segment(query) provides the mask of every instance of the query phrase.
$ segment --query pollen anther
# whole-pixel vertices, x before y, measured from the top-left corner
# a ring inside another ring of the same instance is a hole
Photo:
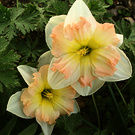
[[[52,99],[53,97],[53,93],[49,92],[47,91],[49,90],[44,90],[44,92],[43,90],[41,94],[43,97],[47,97],[48,99]]]
[[[84,47],[77,51],[77,55],[78,54],[82,56],[84,56],[88,54],[89,52],[90,54],[90,49],[87,45],[86,47]]]

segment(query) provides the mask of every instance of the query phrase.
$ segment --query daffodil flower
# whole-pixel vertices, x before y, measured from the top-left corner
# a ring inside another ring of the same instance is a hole
[[[115,81],[119,81],[127,79],[131,77],[132,69],[131,64],[129,60],[123,51],[118,48],[122,44],[123,40],[123,35],[115,33],[114,25],[109,23],[99,24],[95,19],[89,9],[86,5],[82,0],[76,0],[70,9],[67,15],[55,16],[51,18],[46,26],[45,30],[46,36],[46,41],[50,49],[53,56],[52,60],[49,67],[48,76],[48,81],[52,88],[59,89],[70,85],[80,94],[84,96],[92,94],[99,89],[103,85],[105,81],[111,82]],[[46,58],[45,53],[42,57]]]
[[[33,68],[25,65],[21,65],[17,67],[19,68],[18,69],[25,81],[28,85],[28,88],[25,88],[21,91],[19,91],[11,96],[8,102],[7,109],[10,112],[22,118],[28,119],[33,118],[35,117],[37,122],[38,122],[41,127],[43,131],[44,135],[50,135],[56,122],[55,120],[61,115],[67,114],[69,115],[72,113],[76,113],[80,110],[77,104],[74,99],[76,92],[71,86],[61,89],[59,89],[55,90],[51,88],[47,81],[48,65],[45,65],[41,67],[38,72],[35,68]]]

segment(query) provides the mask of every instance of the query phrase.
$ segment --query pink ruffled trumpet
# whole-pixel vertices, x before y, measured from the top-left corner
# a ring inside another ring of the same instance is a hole
[[[48,74],[48,81],[51,87],[57,89],[66,87],[70,85],[81,95],[85,96],[90,95],[97,91],[103,85],[105,81],[111,82],[124,80],[130,78],[132,73],[132,68],[131,64],[129,60],[123,51],[118,48],[122,44],[123,40],[123,35],[117,34],[115,32],[114,25],[109,23],[99,24],[92,15],[89,9],[86,5],[82,0],[76,0],[70,9],[67,15],[53,16],[49,21],[45,28],[46,40],[47,44],[50,49],[53,56],[52,60],[49,67]],[[51,53],[49,57],[49,51],[41,56],[42,58],[42,62],[51,57]]]
[[[61,115],[67,114],[69,115],[72,113],[77,113],[79,110],[78,104],[75,102],[74,98],[76,94],[75,90],[70,86],[62,89],[59,89],[55,90],[51,88],[47,81],[47,77],[48,69],[49,65],[45,65],[40,68],[39,72],[34,68],[25,65],[21,65],[17,67],[19,71],[22,76],[27,84],[28,84],[28,88],[26,88],[21,91],[19,91],[12,95],[8,101],[7,110],[8,111],[22,118],[28,119],[33,118],[35,117],[37,122],[39,123],[43,131],[44,135],[50,135],[56,122],[54,121]]]

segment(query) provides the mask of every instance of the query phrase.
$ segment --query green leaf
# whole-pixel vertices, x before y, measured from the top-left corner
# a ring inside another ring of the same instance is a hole
[[[106,1],[109,5],[113,5],[113,0],[106,0]]]
[[[27,7],[22,14],[18,17],[14,23],[15,23],[17,29],[23,33],[24,34],[29,33],[31,29],[33,31],[35,27],[34,26],[34,25],[36,21],[36,19],[34,18],[36,18],[38,14],[35,9],[35,7],[31,5],[27,5]]]
[[[1,63],[0,66],[0,84],[4,84],[6,87],[10,88],[10,86],[13,87],[20,85],[19,84],[17,79],[15,78],[18,77],[14,74],[16,74],[16,70],[15,72],[14,68],[16,66],[15,62],[19,62],[18,61],[20,57],[19,55],[12,50],[8,50],[7,46],[9,45],[9,41],[8,43],[5,38],[0,38],[0,63]],[[1,87],[1,93],[2,91],[2,85]]]
[[[5,127],[0,131],[0,135],[10,135],[11,131],[14,127],[17,121],[17,117],[12,117]]]
[[[135,57],[135,24],[134,24],[131,31],[131,35],[130,33],[129,36],[126,40],[125,38],[124,45],[122,46],[123,48],[127,47],[133,54]]]
[[[118,114],[121,121],[121,126],[122,124],[123,130],[126,134],[127,132],[125,120],[122,114],[116,99],[112,89],[111,85],[108,85],[108,89],[112,98],[114,104],[116,108],[116,110]]]
[[[109,7],[109,5],[106,5],[104,1],[94,0],[90,0],[90,2],[88,3],[86,3],[90,9],[93,14],[97,16],[102,16],[108,11],[105,9]]]
[[[14,24],[11,22],[10,21],[9,26],[7,26],[7,27],[3,33],[5,36],[6,34],[6,36],[10,41],[13,37],[14,39],[14,36],[17,36],[16,32],[17,34],[17,31]]]
[[[38,127],[38,124],[36,123],[34,123],[32,124],[25,129],[21,132],[17,135],[34,135]]]
[[[8,9],[2,6],[4,5],[0,4],[1,11],[0,12],[0,20],[1,18],[0,23],[1,23],[0,28],[0,34],[1,34],[10,40],[16,36],[17,36],[18,32],[19,31],[20,31],[24,34],[29,33],[29,32],[34,30],[35,28],[36,18],[38,15],[37,11],[33,5],[29,4],[24,8],[21,7],[17,8],[16,7]]]
[[[44,135],[42,131],[39,135]]]
[[[1,62],[0,67],[0,82],[4,84],[7,88],[18,86],[19,86],[19,83],[17,79],[17,76],[15,75],[17,70],[14,69],[15,65],[16,66],[15,62],[19,62],[18,61],[20,57],[19,55],[12,50],[8,51],[9,50],[7,50],[3,51],[0,55],[0,64]]]
[[[0,13],[0,25],[1,23],[0,28],[0,34],[4,35],[6,37],[10,40],[15,36],[17,36],[16,31],[15,24],[14,26],[15,19],[23,12],[20,12],[19,8],[18,10],[15,8],[8,9],[6,8],[1,4],[0,5],[0,10],[1,8]]]
[[[135,97],[131,98],[130,103],[128,105],[128,116],[131,120],[131,117],[134,122],[135,122],[134,107],[134,98]]]
[[[5,38],[0,38],[0,53],[4,51],[7,47],[9,45],[9,41],[8,43]]]
[[[75,1],[76,0],[69,0],[70,4],[73,4]]]
[[[83,127],[79,128],[76,132],[75,130],[75,135],[91,135],[92,133],[92,129],[87,127]]]
[[[81,123],[82,121],[80,114],[81,113],[76,113],[78,114],[72,114],[70,117],[66,115],[61,117],[61,118],[57,120],[57,126],[60,128],[64,128],[68,134],[69,135],[75,135],[75,132],[74,132]]]
[[[120,21],[121,20],[117,21],[116,26],[116,32],[122,34],[123,34],[124,38],[127,38],[128,39],[131,33],[131,24],[126,21],[123,19]]]
[[[48,1],[46,0],[30,0],[37,3],[46,3]]]
[[[102,130],[104,131],[98,131],[93,134],[95,135],[107,135],[107,130]]]
[[[56,14],[56,15],[67,14],[67,13],[69,9],[69,5],[67,1],[68,0],[63,1],[59,0],[52,0],[48,2],[48,7],[47,5],[46,11],[49,12]]]
[[[0,84],[0,92],[3,93],[3,87],[1,83]]]
[[[8,9],[1,4],[0,5],[0,35],[2,33],[9,24],[10,17],[10,13],[9,9]]]
[[[11,22],[14,22],[15,24],[15,22],[20,15],[24,12],[24,9],[20,7],[20,8],[17,9],[16,7],[12,8],[10,10],[10,16]]]
[[[135,134],[135,126],[134,126],[130,128],[129,127],[130,134],[133,135]]]
[[[44,53],[44,50],[41,48],[40,50],[41,44],[39,48],[38,44],[39,46],[39,39],[35,39],[33,42],[32,37],[29,37],[31,38],[27,38],[26,40],[20,40],[20,42],[18,42],[18,46],[16,47],[18,52],[23,56],[22,59],[23,60],[24,60],[26,61],[31,60],[32,63],[33,61],[36,62],[39,56],[43,53]],[[24,46],[22,48],[19,46]]]
[[[35,4],[36,10],[38,11],[38,15],[36,23],[38,29],[41,29],[39,30],[44,31],[45,24],[47,23],[49,19],[44,15],[45,11],[45,8],[42,8],[37,5],[39,4]]]
[[[130,98],[133,98],[135,95],[135,73],[133,73],[132,77],[129,84],[130,92]],[[133,63],[132,65],[134,66]],[[133,55],[133,57],[134,57],[134,56]]]

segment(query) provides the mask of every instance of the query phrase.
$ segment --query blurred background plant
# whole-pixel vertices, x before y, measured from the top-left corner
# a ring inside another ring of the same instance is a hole
[[[39,56],[46,51],[49,50],[46,44],[45,39],[44,29],[50,17],[57,15],[66,14],[71,6],[75,0],[7,0],[1,0],[0,5],[0,135],[43,135],[40,126],[33,120],[25,120],[17,117],[10,113],[6,111],[6,107],[9,97],[14,93],[21,90],[22,88],[27,87],[21,76],[19,74],[16,68],[19,65],[23,64],[32,66],[36,67]],[[132,64],[133,68],[133,72],[132,77],[128,80],[115,83],[107,83],[98,91],[94,95],[85,97],[80,96],[77,100],[81,109],[80,113],[69,116],[61,116],[57,121],[57,123],[53,132],[53,135],[129,135],[135,135],[135,117],[134,110],[135,104],[134,100],[135,94],[135,26],[134,19],[135,21],[135,0],[84,0],[90,9],[97,21],[101,23],[107,22],[115,24],[116,32],[124,35],[124,42],[121,47],[129,58]]]

